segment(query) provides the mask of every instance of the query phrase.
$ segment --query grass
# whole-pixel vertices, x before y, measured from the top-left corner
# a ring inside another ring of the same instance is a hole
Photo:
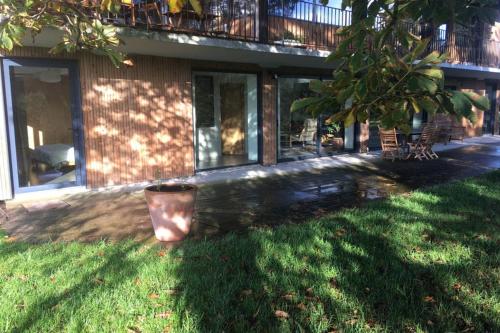
[[[185,332],[258,331],[365,332],[369,331],[414,332],[434,331],[439,332],[500,332],[500,232],[500,171],[483,176],[369,204],[362,208],[348,210],[303,224],[253,231],[245,235],[229,235],[221,239],[201,241],[187,241],[172,251],[157,246],[131,242],[82,244],[76,243],[51,243],[35,245],[15,242],[4,236],[0,244],[0,331],[69,332]]]

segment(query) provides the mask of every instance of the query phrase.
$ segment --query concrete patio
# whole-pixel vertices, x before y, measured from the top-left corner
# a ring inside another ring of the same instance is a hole
[[[274,167],[252,166],[205,172],[180,180],[199,185],[199,191],[195,219],[190,237],[198,238],[286,223],[299,223],[313,216],[319,216],[346,207],[360,205],[367,201],[386,197],[391,194],[403,193],[423,187],[481,174],[487,171],[500,168],[500,136],[486,136],[481,138],[475,138],[436,147],[440,160],[424,161],[381,161],[377,153],[341,155],[280,164]],[[6,204],[10,218],[0,225],[14,239],[32,242],[57,241],[92,241],[102,239],[112,240],[131,239],[139,241],[153,241],[153,233],[141,185],[114,188],[97,191],[79,191],[65,194],[50,192],[21,197]],[[67,203],[64,207],[28,212],[26,205],[33,202],[48,202],[52,200]]]

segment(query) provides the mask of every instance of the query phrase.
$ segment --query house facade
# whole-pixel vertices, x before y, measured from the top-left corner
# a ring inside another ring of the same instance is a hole
[[[251,164],[273,165],[283,161],[378,149],[377,124],[365,123],[346,127],[326,123],[324,117],[314,118],[305,111],[289,112],[293,100],[310,95],[308,85],[311,79],[329,80],[335,64],[325,62],[326,55],[339,43],[338,28],[351,23],[349,11],[302,1],[289,8],[272,5],[266,1],[227,2],[223,0],[205,8],[201,18],[188,8],[175,15],[161,5],[156,7],[124,6],[121,14],[107,19],[119,26],[124,49],[133,60],[134,66],[116,69],[106,57],[86,52],[69,55],[49,55],[47,51],[57,40],[59,31],[46,31],[8,54],[2,54],[0,113],[0,200],[10,199],[20,193],[73,186],[95,188],[192,175],[198,171]],[[455,89],[475,91],[490,97],[491,111],[477,113],[478,121],[474,124],[463,121],[466,136],[498,134],[500,95],[500,25],[493,27],[482,27],[482,32],[448,34],[444,28],[435,30],[429,49],[450,52],[450,62],[442,64],[448,87]],[[425,115],[413,115],[412,124],[416,130],[427,120]],[[425,26],[413,25],[416,33],[423,33]]]

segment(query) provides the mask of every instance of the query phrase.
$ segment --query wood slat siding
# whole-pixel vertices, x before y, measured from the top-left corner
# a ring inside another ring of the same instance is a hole
[[[65,59],[77,59],[79,62],[86,164],[87,186],[93,188],[119,184],[130,184],[154,179],[156,170],[160,171],[163,178],[185,176],[194,174],[194,157],[192,135],[191,68],[190,61],[146,56],[134,57],[135,66],[127,68],[115,69],[107,58],[87,53],[71,56],[56,56]],[[44,48],[17,48],[10,56],[21,57],[52,58]]]
[[[470,92],[475,92],[479,94],[484,96],[486,92],[485,81],[482,81],[473,79],[469,79],[447,78],[445,83],[448,85],[455,86],[459,91]],[[466,137],[482,136],[483,119],[484,113],[476,108],[473,108],[473,112],[475,113],[477,121],[473,123],[468,120],[464,118],[461,122],[461,126],[465,127],[465,133]]]
[[[274,79],[271,73],[264,71],[262,78],[263,91],[262,92],[263,131],[263,165],[273,165],[277,163],[277,144],[276,140],[277,130],[277,123],[276,118],[277,106],[276,102],[277,96],[277,80]]]

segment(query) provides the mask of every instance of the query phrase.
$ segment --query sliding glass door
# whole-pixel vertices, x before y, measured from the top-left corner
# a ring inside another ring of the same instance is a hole
[[[482,129],[484,134],[494,134],[495,123],[496,103],[497,88],[495,84],[488,83],[486,86],[486,95],[490,102],[490,109],[483,112],[483,125]]]
[[[252,74],[199,72],[194,74],[193,81],[195,132],[196,169],[201,170],[254,163],[258,162],[258,131],[257,108],[257,76]]]
[[[342,123],[333,123],[329,121],[327,115],[322,115],[316,118],[304,109],[292,112],[290,109],[293,102],[301,98],[313,96],[314,93],[309,89],[311,78],[280,77],[278,81],[278,159],[283,160],[297,159],[335,154],[349,148],[346,144],[353,141],[354,131],[346,131]]]
[[[11,162],[15,192],[25,192],[35,190],[73,186],[82,184],[82,163],[81,124],[78,91],[78,82],[75,64],[71,62],[36,60],[3,60],[3,71],[5,84],[8,120]]]

